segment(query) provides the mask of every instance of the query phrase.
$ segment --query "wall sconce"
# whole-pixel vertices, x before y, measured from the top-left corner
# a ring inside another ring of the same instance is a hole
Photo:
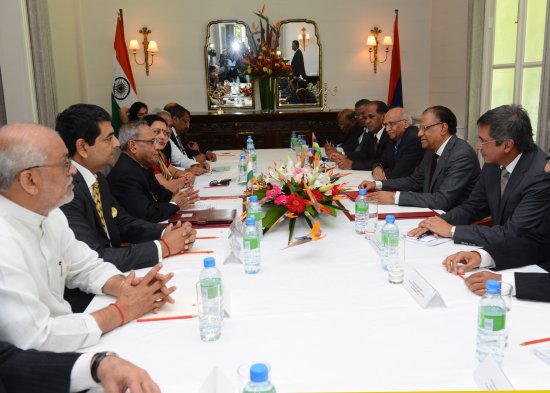
[[[377,63],[384,63],[387,59],[387,55],[393,43],[391,36],[385,36],[383,40],[383,44],[385,47],[385,56],[383,60],[378,59],[378,44],[379,46],[378,35],[383,32],[376,26],[370,31],[372,33],[368,37],[366,44],[369,48],[370,62],[374,64],[374,73],[378,72],[377,71]]]
[[[305,52],[306,47],[310,44],[310,35],[305,27],[304,27],[301,29],[302,33],[298,34],[298,39],[302,44],[302,46]]]
[[[139,32],[143,35],[143,42],[142,40],[144,51],[144,58],[143,62],[138,62],[136,55],[139,49],[139,45],[137,40],[131,40],[130,43],[129,48],[133,53],[135,62],[139,65],[145,65],[146,75],[149,76],[149,69],[153,64],[154,59],[154,55],[159,51],[156,41],[153,40],[151,41],[148,40],[148,36],[151,32],[147,27],[143,27]],[[149,64],[149,54],[151,59]]]

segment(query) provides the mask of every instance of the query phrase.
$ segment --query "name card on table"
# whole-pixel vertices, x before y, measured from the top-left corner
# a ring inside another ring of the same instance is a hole
[[[413,269],[407,271],[403,284],[406,289],[422,308],[435,307],[446,307],[446,306],[442,298],[436,289],[423,277],[420,274],[417,270]]]
[[[199,393],[235,393],[235,387],[230,378],[225,375],[216,365],[211,371],[207,377],[203,384],[199,389]]]
[[[489,355],[485,359],[476,369],[473,374],[473,377],[480,390],[494,391],[509,390],[515,390],[511,383],[494,358]]]

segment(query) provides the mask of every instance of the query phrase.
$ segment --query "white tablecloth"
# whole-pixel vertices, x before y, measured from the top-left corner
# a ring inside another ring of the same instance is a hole
[[[200,340],[197,319],[141,323],[133,322],[103,336],[99,345],[85,350],[110,349],[146,369],[159,384],[163,392],[197,392],[215,365],[236,384],[238,365],[252,361],[266,361],[272,366],[271,379],[279,392],[300,391],[477,390],[472,374],[478,364],[475,355],[476,326],[478,297],[467,290],[461,279],[446,272],[440,264],[444,256],[467,247],[448,243],[433,247],[409,243],[406,251],[408,268],[417,268],[437,289],[447,304],[446,308],[421,309],[402,285],[388,284],[387,273],[380,268],[378,256],[367,240],[355,234],[353,224],[341,213],[335,218],[324,216],[321,224],[327,236],[319,241],[284,250],[288,234],[287,224],[283,223],[262,240],[262,268],[258,275],[246,275],[240,264],[219,265],[229,296],[230,317],[225,320],[221,340],[207,344]],[[514,300],[508,318],[509,340],[502,368],[516,389],[550,389],[550,367],[534,355],[532,347],[521,347],[519,342],[550,336],[550,304]],[[175,271],[174,282],[180,290],[192,293],[202,266],[202,254],[191,256],[175,256],[166,260],[164,271]],[[215,166],[230,166],[231,170],[197,178],[197,188],[214,179],[236,178],[238,157],[221,154]],[[227,239],[206,239],[197,241],[196,249],[215,249],[218,263],[227,255]],[[261,169],[275,160],[286,160],[290,150],[257,150]],[[232,182],[230,187],[202,189],[200,195],[221,196],[237,195],[243,189]],[[403,231],[414,227],[419,220],[402,220],[397,223]],[[96,296],[89,309],[97,308],[113,300]],[[307,234],[308,228],[299,222],[294,235]],[[353,172],[352,179],[356,184],[369,173]]]

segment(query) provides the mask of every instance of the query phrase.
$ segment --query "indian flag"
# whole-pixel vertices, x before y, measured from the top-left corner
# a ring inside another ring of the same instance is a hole
[[[119,111],[121,107],[129,108],[133,103],[137,101],[137,91],[130,64],[127,47],[125,42],[123,22],[122,21],[122,11],[121,9],[117,19],[116,31],[114,43],[113,64],[113,80],[111,96],[112,106],[112,124],[116,135],[118,135],[118,131],[122,123],[120,118]]]
[[[247,165],[247,187],[252,187],[254,176],[252,159],[250,154],[248,154]]]

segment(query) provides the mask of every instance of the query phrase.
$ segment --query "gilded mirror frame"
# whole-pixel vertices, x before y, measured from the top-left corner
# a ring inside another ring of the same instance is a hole
[[[292,109],[315,108],[320,108],[323,106],[323,102],[325,98],[322,93],[323,89],[322,74],[322,47],[320,39],[318,24],[314,21],[309,19],[286,19],[281,21],[280,30],[281,32],[284,25],[291,23],[305,23],[313,25],[315,29],[314,36],[315,37],[310,39],[316,39],[316,43],[319,49],[319,79],[318,83],[319,91],[319,99],[317,103],[303,104],[281,104],[279,96],[279,83],[277,83],[276,88],[276,96],[277,94],[276,107],[278,109]],[[279,44],[280,47],[280,41]]]
[[[204,48],[205,72],[205,78],[206,94],[208,109],[209,111],[222,109],[235,111],[246,110],[255,110],[254,81],[253,79],[250,80],[251,88],[251,105],[237,106],[231,106],[222,104],[221,106],[212,102],[211,95],[209,65],[209,47],[210,49],[211,27],[214,25],[226,23],[231,23],[243,25],[245,28],[247,39],[251,51],[255,51],[255,47],[251,30],[247,23],[243,21],[230,19],[226,20],[217,20],[209,22],[207,26],[207,31]]]

